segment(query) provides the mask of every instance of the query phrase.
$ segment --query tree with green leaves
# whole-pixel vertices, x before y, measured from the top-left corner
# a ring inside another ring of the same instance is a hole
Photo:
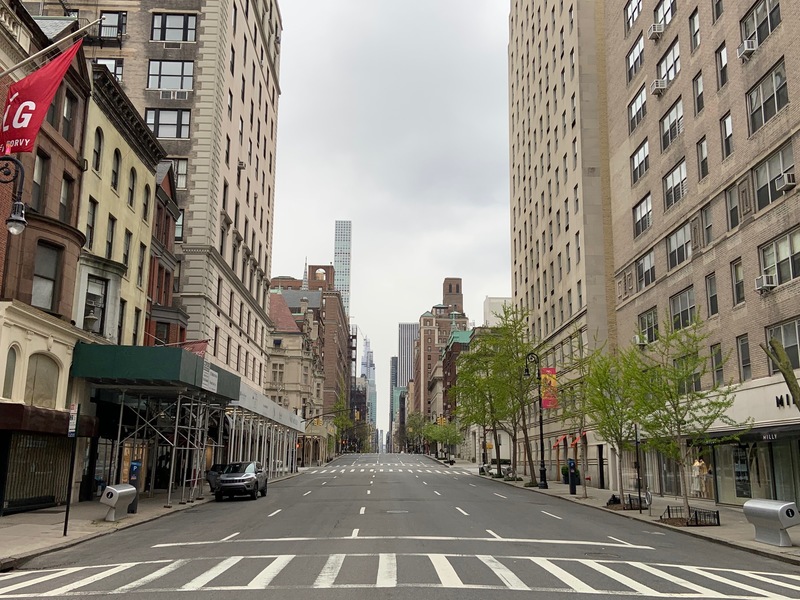
[[[707,345],[707,336],[699,319],[683,324],[678,319],[672,320],[668,315],[657,340],[628,357],[635,360],[634,367],[626,366],[625,375],[632,378],[636,392],[632,400],[638,405],[641,424],[647,435],[646,445],[659,451],[664,457],[674,460],[678,467],[684,508],[689,513],[688,468],[692,461],[690,441],[695,444],[703,442],[712,426],[722,424],[738,428],[748,427],[750,422],[738,423],[727,414],[735,399],[735,386],[730,382],[718,381],[712,368],[712,352]],[[724,364],[728,357],[717,354],[716,361]]]
[[[344,432],[352,427],[353,423],[350,418],[346,400],[341,393],[334,405],[332,411],[334,415],[333,420],[334,425],[336,428],[336,445],[338,449],[337,453],[341,453],[341,439]]]
[[[413,412],[408,415],[406,421],[406,435],[411,452],[418,452],[424,440],[424,430],[427,420],[420,412]]]

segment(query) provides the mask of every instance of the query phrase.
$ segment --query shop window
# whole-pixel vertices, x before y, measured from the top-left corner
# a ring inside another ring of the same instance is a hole
[[[28,363],[25,394],[25,403],[44,408],[55,408],[59,374],[59,368],[55,360],[44,354],[38,353],[31,356]]]
[[[8,351],[4,377],[3,392],[3,397],[8,399],[12,398],[13,392],[14,379],[16,371],[17,353],[17,349],[14,347],[10,347]]]

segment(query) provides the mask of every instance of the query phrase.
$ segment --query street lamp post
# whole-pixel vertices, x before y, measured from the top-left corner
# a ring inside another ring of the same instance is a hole
[[[529,352],[526,357],[526,361],[525,372],[526,376],[530,376],[529,364],[534,362],[539,402],[539,416],[538,414],[539,428],[540,462],[540,471],[538,488],[543,489],[548,489],[546,470],[544,455],[545,449],[543,427],[543,407],[542,386],[540,362],[539,356],[534,352]]]
[[[22,192],[24,181],[24,169],[19,160],[9,155],[0,156],[0,184],[13,183],[12,200],[12,206],[10,215],[6,220],[6,225],[8,230],[11,235],[18,235],[23,232],[27,224],[25,217],[25,206],[22,200]]]

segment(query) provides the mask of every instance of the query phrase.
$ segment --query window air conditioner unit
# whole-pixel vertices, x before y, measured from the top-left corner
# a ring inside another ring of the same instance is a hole
[[[244,161],[238,161],[237,165],[237,169],[242,170],[246,169],[246,165]]]
[[[667,87],[667,79],[655,79],[651,84],[650,88],[651,94],[659,96],[663,94]]]
[[[762,293],[772,289],[777,286],[777,279],[776,275],[768,274],[762,274],[762,276],[757,277],[755,280],[755,290]]]
[[[653,23],[648,30],[648,38],[652,40],[657,40],[661,37],[664,32],[665,27],[663,23]]]
[[[187,100],[189,95],[189,91],[180,91],[180,90],[174,92],[175,96],[175,99],[180,100]]]
[[[784,173],[777,177],[775,183],[776,187],[776,191],[781,192],[785,192],[793,189],[796,185],[795,173]]]
[[[744,40],[737,50],[737,58],[744,60],[748,60],[749,58],[757,48],[757,39],[748,39]]]
[[[647,340],[645,336],[641,334],[635,334],[632,341],[633,343],[634,344],[640,348],[643,348],[647,346]]]

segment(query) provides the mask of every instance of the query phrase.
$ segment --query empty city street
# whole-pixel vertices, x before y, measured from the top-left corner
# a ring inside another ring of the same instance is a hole
[[[324,466],[307,470],[296,477],[269,486],[267,498],[230,500],[210,503],[35,559],[16,571],[0,574],[0,598],[126,596],[141,594],[161,598],[197,597],[244,598],[375,598],[376,588],[394,588],[386,594],[391,598],[503,598],[576,594],[609,597],[619,594],[652,598],[800,598],[800,568],[591,508],[476,476],[474,468],[450,467],[419,455],[345,455]]]

